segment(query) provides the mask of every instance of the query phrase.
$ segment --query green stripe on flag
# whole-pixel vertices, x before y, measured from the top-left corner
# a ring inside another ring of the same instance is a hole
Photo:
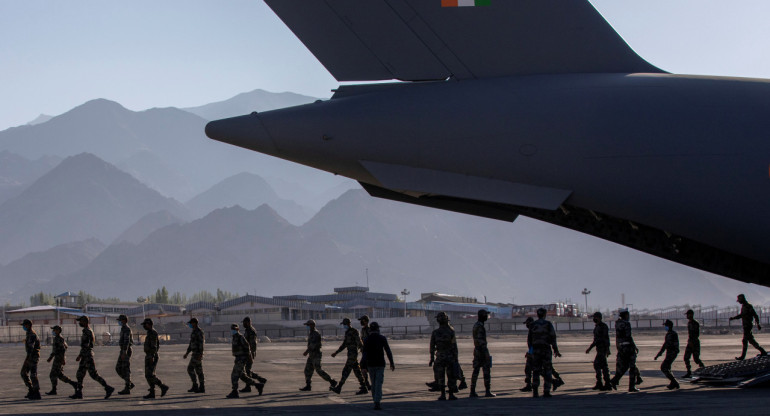
[[[491,0],[475,0],[475,6],[490,6],[491,4]]]

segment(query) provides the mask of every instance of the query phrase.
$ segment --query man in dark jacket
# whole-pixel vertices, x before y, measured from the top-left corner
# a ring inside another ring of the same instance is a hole
[[[149,393],[142,398],[147,399],[155,399],[155,386],[159,387],[161,391],[161,397],[165,396],[169,388],[167,385],[163,384],[156,374],[156,370],[159,358],[159,336],[157,332],[153,327],[153,320],[147,317],[142,323],[142,327],[147,331],[144,343],[145,361],[145,378],[149,386]]]
[[[39,390],[39,384],[37,376],[37,369],[40,353],[40,343],[37,335],[33,328],[31,320],[25,319],[22,323],[23,330],[26,332],[25,345],[26,356],[21,371],[21,378],[28,389],[28,393],[25,397],[31,400],[40,400],[41,396]]]
[[[205,336],[203,331],[199,326],[198,318],[192,317],[187,323],[188,327],[192,330],[188,347],[184,356],[185,360],[191,354],[193,354],[188,364],[187,371],[192,383],[192,387],[187,391],[191,393],[205,393],[205,376],[203,371],[202,362],[204,354]]]
[[[262,395],[264,383],[260,383],[251,378],[245,371],[246,364],[253,359],[248,342],[245,338],[239,331],[239,327],[236,323],[231,325],[232,343],[232,354],[234,357],[234,366],[231,375],[231,380],[232,390],[230,394],[225,397],[230,398],[239,398],[238,383],[239,380],[244,381],[247,385],[256,387],[259,395]]]
[[[694,311],[690,308],[685,314],[688,320],[688,339],[684,354],[684,360],[687,372],[682,378],[691,378],[692,374],[691,372],[690,357],[692,357],[695,363],[701,368],[705,367],[704,363],[700,360],[700,342],[699,338],[700,332],[700,325],[698,321],[694,319]]]
[[[379,324],[373,321],[370,326],[370,333],[364,342],[363,346],[362,361],[371,379],[372,393],[375,410],[381,410],[382,387],[384,378],[385,362],[384,354],[387,354],[388,359],[391,371],[395,370],[394,360],[386,337],[380,334],[379,329]]]
[[[593,319],[595,326],[593,333],[594,337],[593,342],[586,351],[587,355],[596,346],[596,355],[593,363],[596,375],[596,383],[592,390],[600,390],[604,391],[612,389],[611,384],[607,359],[610,354],[610,348],[609,327],[602,321],[603,315],[598,311],[593,314]],[[601,382],[603,377],[604,383]]]
[[[136,386],[131,381],[130,361],[132,354],[132,332],[126,315],[122,314],[117,318],[120,328],[119,346],[120,350],[118,360],[115,369],[120,378],[124,380],[124,389],[118,392],[119,395],[125,395],[130,394],[131,389]]]
[[[50,362],[53,360],[52,367],[49,375],[53,389],[45,394],[48,395],[56,395],[58,380],[60,380],[70,385],[77,390],[77,383],[67,377],[63,373],[63,368],[66,363],[65,356],[68,346],[65,340],[61,335],[62,329],[58,324],[50,328],[53,330],[53,340],[52,351],[47,361]]]

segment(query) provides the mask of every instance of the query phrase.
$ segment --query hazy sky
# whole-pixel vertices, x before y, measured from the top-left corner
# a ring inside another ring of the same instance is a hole
[[[122,2],[98,0],[0,0],[0,130],[28,122],[41,113],[58,115],[90,99],[105,98],[117,101],[132,110],[169,106],[181,107],[202,105],[258,88],[276,92],[289,91],[326,98],[337,83],[261,0],[135,0]],[[671,72],[770,78],[770,26],[765,22],[770,11],[770,0],[591,0],[595,6],[637,52],[652,63]]]

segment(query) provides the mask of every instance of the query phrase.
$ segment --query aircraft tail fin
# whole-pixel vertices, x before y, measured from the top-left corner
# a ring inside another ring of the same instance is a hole
[[[534,74],[583,73],[659,73],[663,71],[648,63],[634,52],[587,0],[285,0],[264,0],[338,81],[355,81],[395,79],[411,81],[478,78]]]

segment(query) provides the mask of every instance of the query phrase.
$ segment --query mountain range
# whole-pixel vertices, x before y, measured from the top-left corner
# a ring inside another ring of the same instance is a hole
[[[755,304],[770,302],[770,289],[740,283],[658,259],[608,242],[526,218],[518,218],[513,224],[371,198],[352,181],[212,141],[202,134],[207,119],[267,110],[270,106],[313,101],[312,97],[276,95],[257,90],[221,103],[186,109],[165,108],[134,112],[108,100],[94,100],[46,121],[0,131],[0,301],[19,302],[40,291],[48,293],[84,290],[99,296],[133,299],[165,285],[169,290],[191,294],[203,289],[274,295],[327,293],[334,287],[367,284],[367,271],[372,290],[396,293],[405,287],[413,293],[438,291],[512,303],[541,303],[567,299],[582,304],[582,288],[590,288],[589,303],[594,307],[616,307],[622,296],[637,307],[661,307],[675,304],[732,305],[736,293],[744,292]]]

